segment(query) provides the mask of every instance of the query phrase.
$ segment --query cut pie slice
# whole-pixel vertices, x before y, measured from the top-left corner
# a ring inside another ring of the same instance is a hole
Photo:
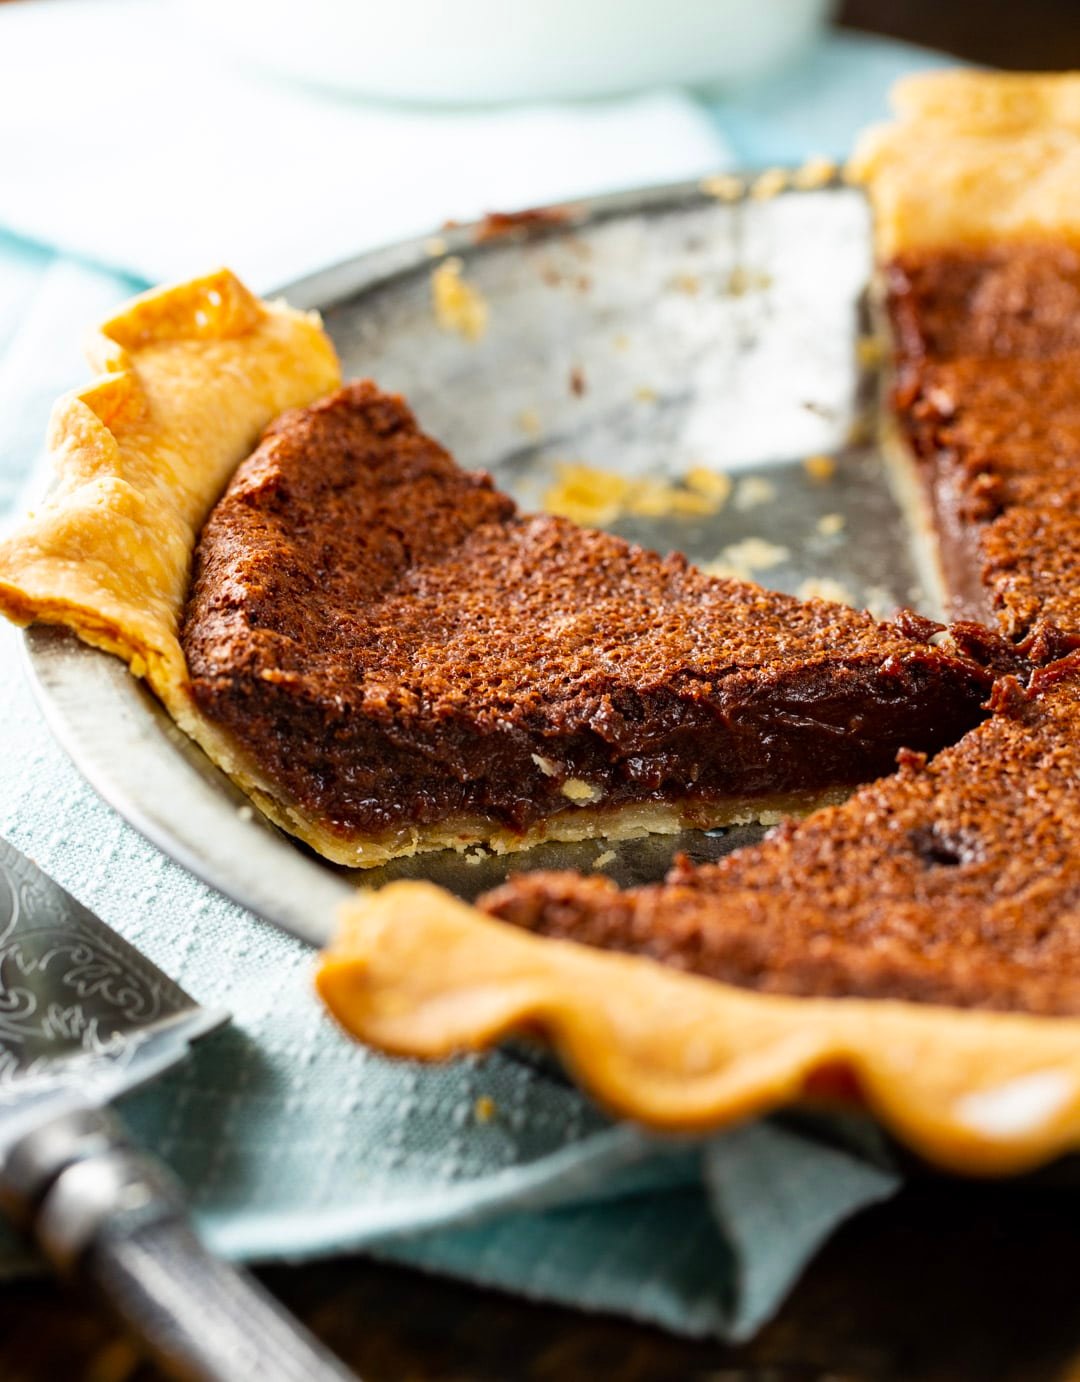
[[[703,576],[679,557],[664,558],[557,518],[523,518],[486,477],[466,473],[417,427],[405,403],[363,383],[295,412],[337,382],[336,358],[316,319],[253,299],[229,273],[140,298],[102,329],[104,378],[57,407],[51,438],[59,480],[40,512],[0,549],[0,608],[14,619],[67,623],[88,640],[128,658],[179,722],[274,820],[338,862],[367,866],[407,852],[486,841],[503,850],[537,841],[769,818],[831,798],[890,768],[898,747],[934,750],[977,722],[991,680],[977,635],[936,647],[938,627],[912,617],[880,626],[867,614]]]
[[[897,88],[898,121],[866,135],[852,163],[853,175],[868,184],[875,211],[881,301],[893,348],[893,447],[901,481],[925,516],[954,617],[993,620],[1013,640],[1042,638],[1038,656],[1058,654],[1080,637],[1080,291],[1080,77],[948,72],[910,78]]]
[[[980,718],[991,675],[954,645],[932,646],[937,627],[913,617],[888,625],[843,606],[797,600],[736,581],[708,578],[678,556],[663,558],[610,535],[547,516],[522,517],[485,475],[467,473],[418,428],[404,401],[360,382],[313,406],[281,417],[239,469],[201,535],[181,638],[199,713],[226,734],[272,815],[332,858],[362,865],[418,850],[485,842],[502,851],[540,840],[634,834],[771,817],[836,796],[891,768],[901,745],[931,750],[954,740]]]
[[[861,789],[847,803],[782,826],[761,844],[700,868],[677,864],[666,883],[622,892],[604,878],[541,872],[518,876],[471,908],[427,884],[397,883],[346,906],[340,937],[322,961],[320,992],[339,1022],[366,1042],[395,1053],[431,1059],[486,1045],[515,1030],[543,1034],[587,1087],[619,1112],[667,1129],[706,1128],[815,1094],[860,1099],[917,1148],[945,1164],[969,1170],[1015,1170],[1080,1142],[1080,671],[1077,655],[1037,672],[1029,691],[1011,677],[998,683],[991,718],[930,762],[908,753],[898,774]]]

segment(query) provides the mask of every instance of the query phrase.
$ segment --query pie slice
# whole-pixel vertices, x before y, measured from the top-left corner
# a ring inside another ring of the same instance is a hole
[[[1080,637],[1080,348],[1080,74],[1042,76],[950,72],[911,77],[896,88],[897,122],[865,135],[851,166],[854,176],[868,184],[875,212],[881,304],[893,346],[892,447],[902,485],[923,512],[954,617],[995,621],[1012,640],[1037,639],[1059,654]]]
[[[664,558],[558,518],[522,517],[485,476],[466,473],[417,426],[405,403],[361,382],[311,404],[337,382],[337,362],[316,318],[256,301],[229,273],[140,298],[104,327],[97,355],[109,374],[56,409],[51,436],[59,480],[40,512],[0,549],[0,608],[15,620],[65,622],[90,641],[124,656],[180,723],[274,820],[334,860],[363,867],[419,850],[486,842],[503,851],[544,838],[571,839],[770,818],[838,796],[890,767],[899,746],[933,751],[977,722],[991,681],[985,641],[971,629],[937,647],[939,627],[910,615],[891,625],[841,606],[771,594],[753,585],[708,578],[677,557]]]
[[[801,822],[787,822],[761,844],[700,868],[677,863],[666,883],[622,892],[603,877],[541,872],[516,876],[472,908],[428,884],[401,882],[347,904],[338,940],[322,960],[319,991],[340,1023],[371,1046],[428,1060],[487,1045],[512,1032],[539,1033],[553,1044],[585,1085],[613,1109],[658,1127],[676,1130],[711,1127],[815,1094],[859,1099],[923,1154],[960,1170],[1013,1171],[1080,1143],[1080,703],[1080,659],[1075,655],[1035,673],[1030,690],[1011,677],[998,683],[990,719],[931,761],[905,753],[900,772]]]
[[[992,675],[954,645],[932,646],[939,627],[912,617],[887,625],[842,606],[769,593],[754,585],[706,577],[679,556],[663,558],[610,535],[549,516],[522,516],[486,475],[465,472],[419,428],[404,402],[363,381],[274,423],[253,455],[240,466],[201,534],[181,637],[198,712],[227,736],[266,810],[331,858],[362,866],[416,850],[486,843],[502,852],[540,840],[616,836],[772,817],[836,796],[891,768],[902,744],[933,751],[979,720]]]

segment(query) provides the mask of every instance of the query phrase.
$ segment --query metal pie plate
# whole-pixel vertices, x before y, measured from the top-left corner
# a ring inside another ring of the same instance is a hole
[[[348,376],[367,376],[408,398],[423,425],[469,468],[485,468],[527,508],[539,507],[560,462],[576,461],[629,475],[678,478],[696,465],[728,471],[735,483],[732,499],[713,517],[619,520],[612,529],[658,551],[681,550],[696,562],[731,561],[734,545],[736,563],[769,547],[770,564],[754,567],[754,578],[774,588],[797,592],[807,580],[837,582],[856,602],[886,613],[905,603],[926,609],[910,534],[889,486],[884,461],[867,437],[876,384],[860,343],[871,257],[868,209],[860,192],[842,186],[723,203],[691,184],[601,198],[569,208],[563,221],[486,240],[470,226],[367,254],[282,289],[294,306],[321,308]],[[761,835],[757,828],[539,847],[516,856],[424,854],[367,872],[334,867],[269,824],[181,732],[121,662],[56,629],[35,626],[25,643],[38,699],[56,736],[95,789],[137,829],[207,882],[274,923],[317,945],[329,936],[334,905],[357,884],[373,886],[397,877],[430,878],[469,899],[515,870],[551,866],[589,869],[603,855],[605,872],[622,884],[660,877],[677,849],[710,858]],[[430,277],[444,252],[456,254],[489,306],[489,330],[475,343],[439,328],[432,314]],[[813,479],[802,462],[824,454],[837,461],[832,480]]]

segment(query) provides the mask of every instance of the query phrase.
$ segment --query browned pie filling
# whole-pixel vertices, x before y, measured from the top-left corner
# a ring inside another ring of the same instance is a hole
[[[896,348],[895,411],[916,456],[932,507],[955,617],[996,620],[1008,636],[1021,640],[1047,621],[1068,635],[1080,635],[1080,308],[1080,254],[1067,247],[1008,245],[985,250],[927,251],[902,255],[886,267],[887,302]]]
[[[928,764],[922,754],[903,754],[900,774],[864,788],[844,806],[781,827],[761,845],[707,866],[677,865],[664,885],[620,893],[608,880],[565,874],[519,876],[480,902],[495,914],[546,934],[646,954],[671,965],[755,989],[799,995],[878,997],[1058,1014],[1080,1013],[1080,665],[1074,655],[1038,672],[1028,694],[1010,677],[995,688],[993,717]],[[1010,246],[981,250],[909,252],[886,266],[887,302],[896,353],[893,404],[931,501],[947,581],[956,616],[993,621],[1041,661],[1061,655],[1080,633],[1080,257],[1068,248]]]
[[[782,826],[761,844],[709,865],[676,864],[666,883],[621,892],[606,878],[565,873],[520,874],[478,902],[491,913],[546,935],[649,956],[670,965],[757,990],[804,996],[888,998],[1057,1015],[1080,1014],[1080,664],[1074,656],[1037,673],[1029,693],[1010,677],[997,685],[992,718],[929,763],[920,755],[904,754],[900,773],[859,790],[846,804]]]
[[[892,625],[821,600],[804,602],[739,582],[706,577],[678,556],[663,558],[614,537],[550,517],[522,517],[486,476],[462,471],[439,445],[419,431],[405,402],[359,382],[314,407],[282,416],[239,470],[201,533],[181,637],[198,706],[233,737],[283,797],[345,836],[477,816],[522,832],[535,821],[595,800],[611,805],[660,800],[696,803],[706,823],[715,802],[851,786],[890,770],[900,746],[932,753],[979,721],[991,675],[970,658],[932,645],[933,626],[913,618]]]

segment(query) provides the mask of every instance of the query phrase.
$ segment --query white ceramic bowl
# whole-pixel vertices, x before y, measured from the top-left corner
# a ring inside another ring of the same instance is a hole
[[[184,0],[189,14],[212,39],[259,66],[317,85],[377,98],[420,103],[459,104],[588,97],[660,85],[718,83],[734,87],[793,60],[825,24],[834,0]]]

